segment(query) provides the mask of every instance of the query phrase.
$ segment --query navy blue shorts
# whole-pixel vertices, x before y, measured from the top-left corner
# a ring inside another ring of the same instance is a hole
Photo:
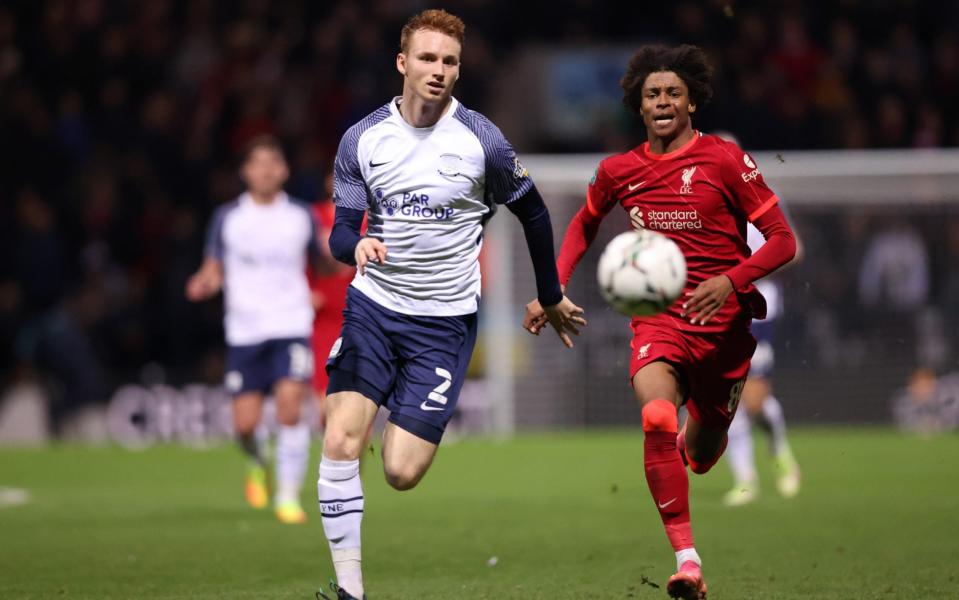
[[[773,344],[775,321],[769,321],[771,322],[754,320],[751,324],[751,332],[757,341],[757,345],[751,361],[749,373],[749,377],[756,377],[769,378],[772,374],[775,363],[775,358]]]
[[[476,340],[477,326],[476,314],[448,317],[404,315],[382,307],[351,286],[348,291],[341,337],[334,344],[326,366],[329,377],[328,394],[346,391],[359,392],[390,411],[390,421],[405,430],[431,443],[438,444],[454,411]]]
[[[227,347],[227,366],[224,383],[227,391],[234,395],[246,392],[255,392],[268,393],[278,380],[289,379],[300,381],[310,381],[313,371],[313,360],[311,348],[308,338],[288,338],[268,340],[257,344]]]

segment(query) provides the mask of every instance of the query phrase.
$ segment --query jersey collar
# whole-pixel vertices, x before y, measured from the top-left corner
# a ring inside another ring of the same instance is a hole
[[[259,204],[254,201],[249,191],[243,192],[238,199],[240,205],[251,206],[258,208],[264,208],[276,206],[287,203],[290,200],[288,195],[283,189],[274,197],[273,201],[267,204]]]
[[[689,151],[698,141],[702,136],[701,132],[694,130],[694,135],[690,140],[681,147],[671,152],[663,154],[654,154],[649,151],[649,141],[645,142],[641,147],[641,151],[646,157],[657,161],[674,159]]]
[[[451,97],[451,102],[447,109],[437,122],[433,125],[428,127],[414,127],[407,122],[399,112],[399,104],[403,96],[396,96],[390,101],[389,106],[392,115],[400,122],[402,126],[412,132],[427,133],[431,132],[448,120],[453,118],[459,106],[459,102],[455,97]]]

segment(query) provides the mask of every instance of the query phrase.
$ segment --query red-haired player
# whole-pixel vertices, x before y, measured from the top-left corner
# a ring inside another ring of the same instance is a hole
[[[684,295],[662,315],[632,318],[630,377],[636,397],[642,406],[645,476],[676,556],[678,570],[667,583],[667,592],[674,598],[701,599],[706,597],[700,558],[695,549],[690,521],[686,464],[696,473],[706,473],[724,452],[730,422],[735,412],[756,344],[750,332],[750,319],[765,317],[765,302],[752,283],[787,263],[795,253],[795,239],[773,193],[765,183],[753,159],[734,144],[692,129],[691,115],[706,104],[712,95],[709,66],[702,49],[686,45],[677,47],[643,46],[632,58],[621,81],[625,106],[642,116],[649,141],[631,150],[602,160],[588,187],[587,201],[568,226],[558,261],[560,278],[564,286],[597,233],[601,220],[618,204],[626,210],[634,227],[660,231],[678,244],[687,260],[688,278]],[[766,238],[766,244],[751,256],[746,239],[746,222],[753,222]],[[529,303],[524,327],[537,334],[545,323],[538,302]],[[678,432],[677,409],[685,403],[690,416],[682,432]]]

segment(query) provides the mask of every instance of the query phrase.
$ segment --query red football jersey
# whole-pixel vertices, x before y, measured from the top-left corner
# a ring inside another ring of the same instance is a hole
[[[681,315],[684,296],[704,280],[720,275],[747,259],[751,255],[746,240],[746,222],[755,220],[777,203],[779,199],[766,184],[753,159],[735,144],[716,137],[695,132],[694,137],[681,148],[663,155],[650,154],[648,142],[628,152],[610,157],[602,161],[588,187],[586,208],[595,216],[604,216],[618,203],[626,210],[634,228],[643,228],[662,233],[677,243],[686,259],[688,279],[683,294],[665,313],[651,317],[636,317],[639,322],[655,322],[688,331],[719,331],[727,329],[740,315],[744,307],[748,307],[747,317],[764,318],[765,302],[752,284],[735,291],[707,325],[693,325]]]

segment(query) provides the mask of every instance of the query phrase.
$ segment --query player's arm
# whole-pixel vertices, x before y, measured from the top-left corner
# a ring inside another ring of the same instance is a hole
[[[228,206],[221,206],[215,211],[208,228],[204,251],[204,260],[197,272],[192,275],[188,280],[185,287],[185,296],[192,301],[200,301],[211,297],[221,290],[224,278],[223,259],[224,253],[223,226],[228,210]]]
[[[705,324],[724,304],[729,294],[735,290],[744,288],[750,284],[770,274],[792,260],[796,253],[796,242],[792,230],[779,206],[773,206],[753,222],[767,241],[750,258],[722,274],[702,282],[691,292],[683,306],[683,316],[691,316],[693,324]]]
[[[217,258],[213,256],[207,256],[204,260],[199,270],[188,279],[185,290],[187,298],[192,301],[199,301],[207,299],[219,292],[222,287],[223,281],[223,266],[221,261]]]
[[[320,277],[329,276],[337,273],[342,267],[330,251],[329,242],[329,231],[322,225],[311,209],[310,214],[310,222],[311,230],[307,248],[308,269],[311,275]]]
[[[588,187],[586,201],[570,222],[565,233],[557,263],[557,268],[561,287],[564,292],[572,273],[595,239],[603,219],[616,202],[610,191],[612,183],[601,164]],[[546,321],[546,316],[539,300],[534,300],[527,304],[523,325],[530,333],[538,335]]]
[[[329,242],[331,253],[339,261],[352,266],[357,266],[360,275],[365,274],[365,267],[368,262],[374,260],[382,265],[387,257],[387,247],[383,242],[375,238],[361,236],[361,229],[365,212],[344,207],[337,206],[335,212],[335,219]]]
[[[693,324],[706,324],[715,313],[722,307],[730,293],[744,288],[788,263],[796,255],[796,240],[791,227],[778,204],[778,197],[766,184],[754,162],[734,144],[728,144],[722,169],[723,182],[733,202],[759,230],[765,239],[765,243],[751,257],[720,275],[701,282],[696,289],[689,293],[683,305],[683,317],[690,316]],[[742,170],[742,165],[755,170],[747,172]]]
[[[544,307],[544,319],[551,323],[567,347],[573,346],[569,333],[579,335],[577,325],[586,326],[586,321],[582,316],[583,310],[566,298],[560,284],[555,261],[551,220],[548,210],[535,186],[532,186],[528,192],[520,198],[506,205],[521,222],[534,268],[538,300],[539,304]]]
[[[383,265],[387,255],[387,246],[381,241],[371,237],[363,237],[361,230],[368,200],[368,190],[357,159],[357,140],[348,131],[341,140],[334,163],[334,188],[335,216],[329,242],[331,252],[336,259],[346,264],[357,267],[360,275],[364,275],[367,263],[373,259]]]

